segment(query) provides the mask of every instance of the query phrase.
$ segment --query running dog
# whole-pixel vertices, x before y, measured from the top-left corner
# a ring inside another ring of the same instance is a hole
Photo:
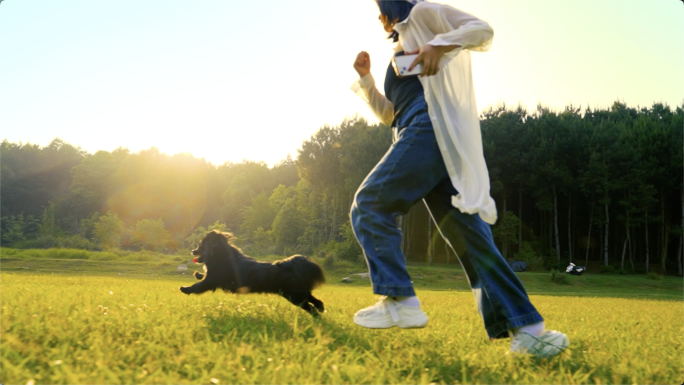
[[[279,294],[295,305],[305,310],[315,317],[319,316],[324,310],[324,303],[312,295],[311,291],[325,283],[325,277],[322,268],[307,257],[299,255],[295,255],[285,259],[271,263],[259,262],[250,257],[246,256],[229,242],[231,234],[214,230],[208,233],[192,252],[195,263],[204,263],[205,274],[196,271],[193,276],[201,281],[191,286],[179,287],[184,294],[200,294],[210,290],[214,291],[218,289],[234,293],[270,293]]]

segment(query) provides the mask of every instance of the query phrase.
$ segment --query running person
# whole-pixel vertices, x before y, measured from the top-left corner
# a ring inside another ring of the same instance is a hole
[[[531,303],[522,284],[495,246],[490,227],[497,219],[496,205],[490,195],[489,177],[484,158],[480,128],[473,87],[469,51],[487,51],[491,44],[494,30],[485,22],[450,6],[419,0],[376,0],[384,29],[396,43],[395,54],[419,54],[410,69],[419,64],[424,65],[420,76],[398,77],[390,64],[387,69],[383,95],[377,89],[370,71],[370,56],[364,51],[357,55],[354,66],[360,77],[352,86],[353,90],[366,101],[380,121],[394,128],[394,143],[358,188],[351,210],[352,227],[368,264],[374,293],[383,296],[377,304],[358,311],[353,318],[357,325],[370,328],[414,328],[427,326],[428,318],[421,308],[406,267],[401,247],[401,233],[396,224],[396,216],[406,214],[413,205],[422,199],[445,241],[456,253],[466,273],[489,338],[512,338],[510,351],[550,358],[568,347],[568,336],[557,331],[546,330],[542,317]]]

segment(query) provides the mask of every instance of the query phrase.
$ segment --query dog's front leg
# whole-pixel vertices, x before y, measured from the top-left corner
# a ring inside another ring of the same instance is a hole
[[[216,286],[211,284],[207,280],[203,280],[191,286],[183,286],[179,288],[182,293],[189,294],[200,294],[210,290],[215,290]]]

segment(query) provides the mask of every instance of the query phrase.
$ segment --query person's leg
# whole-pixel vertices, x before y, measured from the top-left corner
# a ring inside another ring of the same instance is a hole
[[[415,292],[405,265],[404,256],[401,249],[402,234],[397,225],[396,217],[407,213],[411,207],[436,186],[442,177],[434,171],[444,166],[426,108],[423,101],[424,110],[415,114],[415,118],[399,134],[397,140],[363,182],[356,193],[351,210],[351,224],[368,264],[374,293],[389,296],[415,296]]]
[[[553,330],[545,330],[543,319],[531,303],[521,282],[503,258],[494,244],[491,229],[478,215],[465,214],[451,206],[451,196],[457,194],[449,178],[445,178],[439,185],[426,196],[424,200],[432,217],[445,241],[452,247],[465,271],[475,298],[478,309],[484,322],[485,328],[490,338],[512,337],[510,352],[516,353],[530,353],[540,357],[548,358],[559,354],[570,344],[566,334]]]
[[[531,324],[543,322],[543,319],[531,303],[521,282],[499,252],[494,243],[490,226],[477,215],[465,214],[451,205],[451,197],[457,193],[448,177],[445,177],[440,184],[427,195],[424,200],[441,234],[457,255],[466,273],[487,332],[490,338],[508,337],[508,330],[519,328]]]
[[[406,126],[383,158],[363,182],[356,194],[351,211],[351,223],[355,234],[363,250],[369,269],[374,293],[386,296],[376,305],[361,310],[354,315],[354,322],[361,326],[372,328],[383,328],[397,326],[404,328],[422,327],[427,324],[428,318],[420,308],[410,277],[406,269],[404,257],[401,248],[401,232],[397,225],[396,216],[404,214],[439,182],[441,177],[435,173],[443,163],[427,111],[426,103],[422,101],[408,109]]]

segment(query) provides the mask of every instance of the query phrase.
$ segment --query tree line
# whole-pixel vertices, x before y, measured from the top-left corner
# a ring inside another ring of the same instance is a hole
[[[167,155],[154,148],[134,153],[124,148],[91,154],[58,138],[46,146],[3,141],[0,147],[2,228],[2,245],[22,248],[51,247],[147,249],[172,252],[193,247],[205,231],[215,228],[234,232],[238,245],[251,254],[317,254],[336,259],[359,260],[363,257],[351,231],[348,214],[356,189],[392,143],[390,128],[351,116],[338,125],[320,127],[299,149],[295,160],[290,157],[271,167],[261,162],[247,161],[215,165],[187,153]],[[673,109],[657,103],[649,108],[633,108],[617,101],[608,109],[567,107],[559,112],[539,105],[533,112],[522,107],[490,106],[481,115],[483,145],[500,217],[492,232],[505,258],[520,259],[540,268],[558,267],[568,262],[602,264],[605,270],[647,272],[655,266],[663,273],[682,275],[682,228],[684,224],[684,196],[682,176],[683,107]],[[405,235],[402,247],[409,260],[457,264],[457,257],[445,246],[421,203],[397,221]]]

